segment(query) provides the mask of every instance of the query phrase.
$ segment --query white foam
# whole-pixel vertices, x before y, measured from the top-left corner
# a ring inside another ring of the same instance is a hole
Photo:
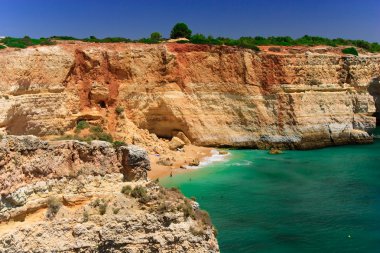
[[[241,162],[237,162],[232,164],[232,165],[237,166],[248,166],[252,164],[254,162],[247,160],[242,160]]]
[[[211,149],[211,156],[203,158],[200,162],[198,166],[186,166],[186,168],[191,169],[196,169],[208,166],[214,163],[221,162],[227,159],[227,158],[230,154],[231,153],[224,154],[220,154],[218,150],[213,149],[212,151]]]

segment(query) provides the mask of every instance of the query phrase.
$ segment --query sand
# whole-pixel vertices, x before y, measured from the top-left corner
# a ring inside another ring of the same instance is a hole
[[[166,155],[161,155],[159,156],[154,154],[150,154],[149,157],[151,161],[151,171],[148,172],[148,177],[151,179],[155,179],[163,177],[168,176],[172,173],[172,175],[189,172],[192,170],[188,169],[180,168],[188,165],[192,160],[197,159],[201,161],[206,158],[212,156],[212,152],[213,148],[195,146],[193,145],[186,145],[182,151],[176,151],[168,156],[173,163],[171,166],[165,166],[156,163],[161,157]]]

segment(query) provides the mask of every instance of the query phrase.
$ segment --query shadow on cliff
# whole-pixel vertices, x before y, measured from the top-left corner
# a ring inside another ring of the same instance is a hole
[[[373,78],[369,84],[368,89],[369,94],[373,96],[374,98],[376,108],[376,112],[372,115],[376,117],[376,125],[379,126],[380,126],[380,77],[375,77],[377,78]]]

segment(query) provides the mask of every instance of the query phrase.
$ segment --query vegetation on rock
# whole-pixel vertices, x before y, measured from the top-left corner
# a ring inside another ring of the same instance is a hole
[[[312,36],[306,35],[302,37],[295,39],[289,36],[278,36],[264,37],[260,36],[252,37],[240,37],[239,39],[235,39],[224,37],[220,37],[206,36],[202,34],[196,34],[192,35],[192,32],[185,23],[177,23],[173,28],[170,34],[170,38],[188,38],[190,43],[198,44],[219,45],[235,46],[240,47],[247,48],[258,51],[258,46],[268,46],[272,45],[285,46],[312,46],[323,45],[336,47],[337,46],[349,46],[361,48],[370,52],[380,52],[380,44],[375,42],[373,43],[362,40],[351,40],[340,38],[332,39],[316,36]],[[124,43],[137,42],[150,44],[155,43],[159,43],[162,39],[162,35],[158,32],[153,32],[149,38],[144,38],[136,40],[120,37],[108,37],[100,39],[93,36],[81,39],[69,36],[54,36],[47,38],[34,39],[27,36],[20,38],[7,37],[1,40],[0,42],[9,47],[24,48],[35,45],[54,45],[57,40],[70,40],[97,43]],[[351,48],[342,53],[352,54],[356,55],[352,48]],[[6,47],[0,45],[0,49],[5,48]]]
[[[152,41],[156,41],[158,42],[162,39],[162,35],[158,32],[153,32],[150,37],[150,38]]]
[[[342,50],[342,53],[347,54],[349,54],[357,56],[359,55],[357,51],[354,47],[349,47],[351,48],[346,48]]]
[[[58,212],[62,205],[61,201],[57,198],[52,196],[53,197],[49,197],[47,201],[47,209],[48,207],[47,213],[47,217],[50,218],[54,217]]]
[[[33,39],[28,36],[26,36],[22,38],[18,38],[6,37],[0,41],[8,47],[23,48],[27,48],[28,46],[39,45],[52,45],[55,43],[49,38],[47,38]]]
[[[170,34],[170,38],[174,39],[181,38],[186,38],[190,39],[191,37],[192,32],[185,23],[177,23],[172,29]]]
[[[126,185],[122,187],[121,192],[122,193],[125,195],[130,195],[130,194],[132,190],[131,186],[127,185]]]

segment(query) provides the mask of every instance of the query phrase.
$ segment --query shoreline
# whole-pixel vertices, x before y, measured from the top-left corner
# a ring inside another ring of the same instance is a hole
[[[168,166],[162,165],[158,163],[161,156],[150,154],[149,157],[151,161],[151,169],[148,173],[148,178],[153,180],[172,175],[188,173],[196,169],[202,168],[207,166],[215,162],[221,161],[225,159],[230,153],[221,154],[218,149],[214,148],[207,147],[203,147],[191,145],[186,145],[183,151],[177,151],[172,158],[174,160],[172,165]],[[190,165],[193,160],[199,161],[199,165]]]

